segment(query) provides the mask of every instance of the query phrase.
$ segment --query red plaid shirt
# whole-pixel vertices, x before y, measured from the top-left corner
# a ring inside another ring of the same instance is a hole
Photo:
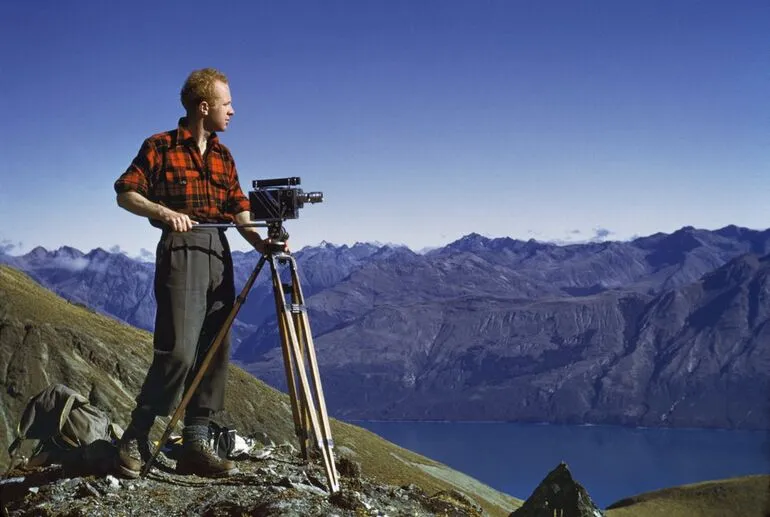
[[[228,149],[222,144],[214,132],[209,138],[206,151],[202,157],[193,136],[185,126],[186,119],[181,118],[177,129],[154,135],[145,140],[136,157],[128,168],[114,184],[116,193],[134,191],[152,201],[189,216],[193,220],[199,222],[233,222],[235,214],[249,210],[249,202],[241,189],[233,157]]]

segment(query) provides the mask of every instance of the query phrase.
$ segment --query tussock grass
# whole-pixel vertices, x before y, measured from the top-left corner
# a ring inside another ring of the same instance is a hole
[[[396,485],[415,484],[430,494],[445,490],[459,490],[481,506],[487,514],[496,517],[506,516],[522,504],[521,500],[500,492],[444,465],[391,443],[365,429],[330,418],[336,456],[346,455],[361,464],[364,475],[374,478],[385,484]],[[152,356],[152,335],[148,332],[132,327],[76,304],[70,303],[35,282],[22,272],[6,266],[0,266],[0,319],[14,319],[26,324],[46,326],[57,332],[76,332],[90,336],[107,350],[118,351],[122,359],[128,358],[140,371],[146,371]],[[239,368],[231,365],[228,382],[226,407],[220,419],[224,423],[235,427],[240,433],[247,434],[262,432],[277,443],[288,441],[298,448],[288,396],[268,386]],[[96,368],[91,361],[93,379],[106,382],[107,376]],[[156,423],[153,435],[159,435],[158,428],[162,432],[169,419],[165,418]],[[66,382],[66,379],[55,379],[51,382]],[[138,391],[138,385],[131,388]]]
[[[642,494],[619,501],[609,506],[606,513],[608,517],[770,517],[770,475],[754,475],[715,481],[711,481],[679,486]]]
[[[41,286],[22,272],[7,266],[0,265],[0,317],[9,316],[25,322],[81,329],[93,337],[105,343],[119,345],[130,343],[139,343],[144,345],[148,352],[152,349],[152,335],[146,331],[121,323],[114,319],[99,314],[78,304],[71,303]]]

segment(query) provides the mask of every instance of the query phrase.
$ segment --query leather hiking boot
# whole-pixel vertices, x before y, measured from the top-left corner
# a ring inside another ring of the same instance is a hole
[[[116,468],[119,474],[128,478],[138,478],[145,461],[149,460],[151,454],[149,441],[146,436],[142,437],[133,436],[124,434],[117,444]]]
[[[176,474],[189,475],[193,474],[203,477],[226,477],[237,473],[238,469],[232,460],[221,458],[215,453],[213,449],[207,442],[197,440],[184,444],[177,460],[176,469]]]

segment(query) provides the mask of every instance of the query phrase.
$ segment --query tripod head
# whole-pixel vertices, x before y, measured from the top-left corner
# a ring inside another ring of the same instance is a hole
[[[289,239],[289,234],[283,226],[281,222],[269,222],[266,224],[268,237],[274,241],[285,241]]]
[[[267,223],[267,236],[270,241],[266,247],[267,254],[272,254],[279,255],[279,261],[284,261],[282,257],[287,253],[286,242],[289,238],[289,234],[282,225],[281,222],[273,222],[271,223]]]

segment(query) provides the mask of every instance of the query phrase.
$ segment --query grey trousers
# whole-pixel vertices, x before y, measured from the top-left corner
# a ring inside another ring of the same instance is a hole
[[[157,307],[154,335],[154,357],[137,400],[137,408],[154,415],[168,416],[175,410],[183,393],[187,390],[198,371],[202,361],[234,305],[234,283],[232,257],[223,229],[198,229],[187,232],[164,231],[156,250],[155,292]],[[203,410],[217,411],[223,408],[230,344],[229,331],[187,406],[188,414]]]

